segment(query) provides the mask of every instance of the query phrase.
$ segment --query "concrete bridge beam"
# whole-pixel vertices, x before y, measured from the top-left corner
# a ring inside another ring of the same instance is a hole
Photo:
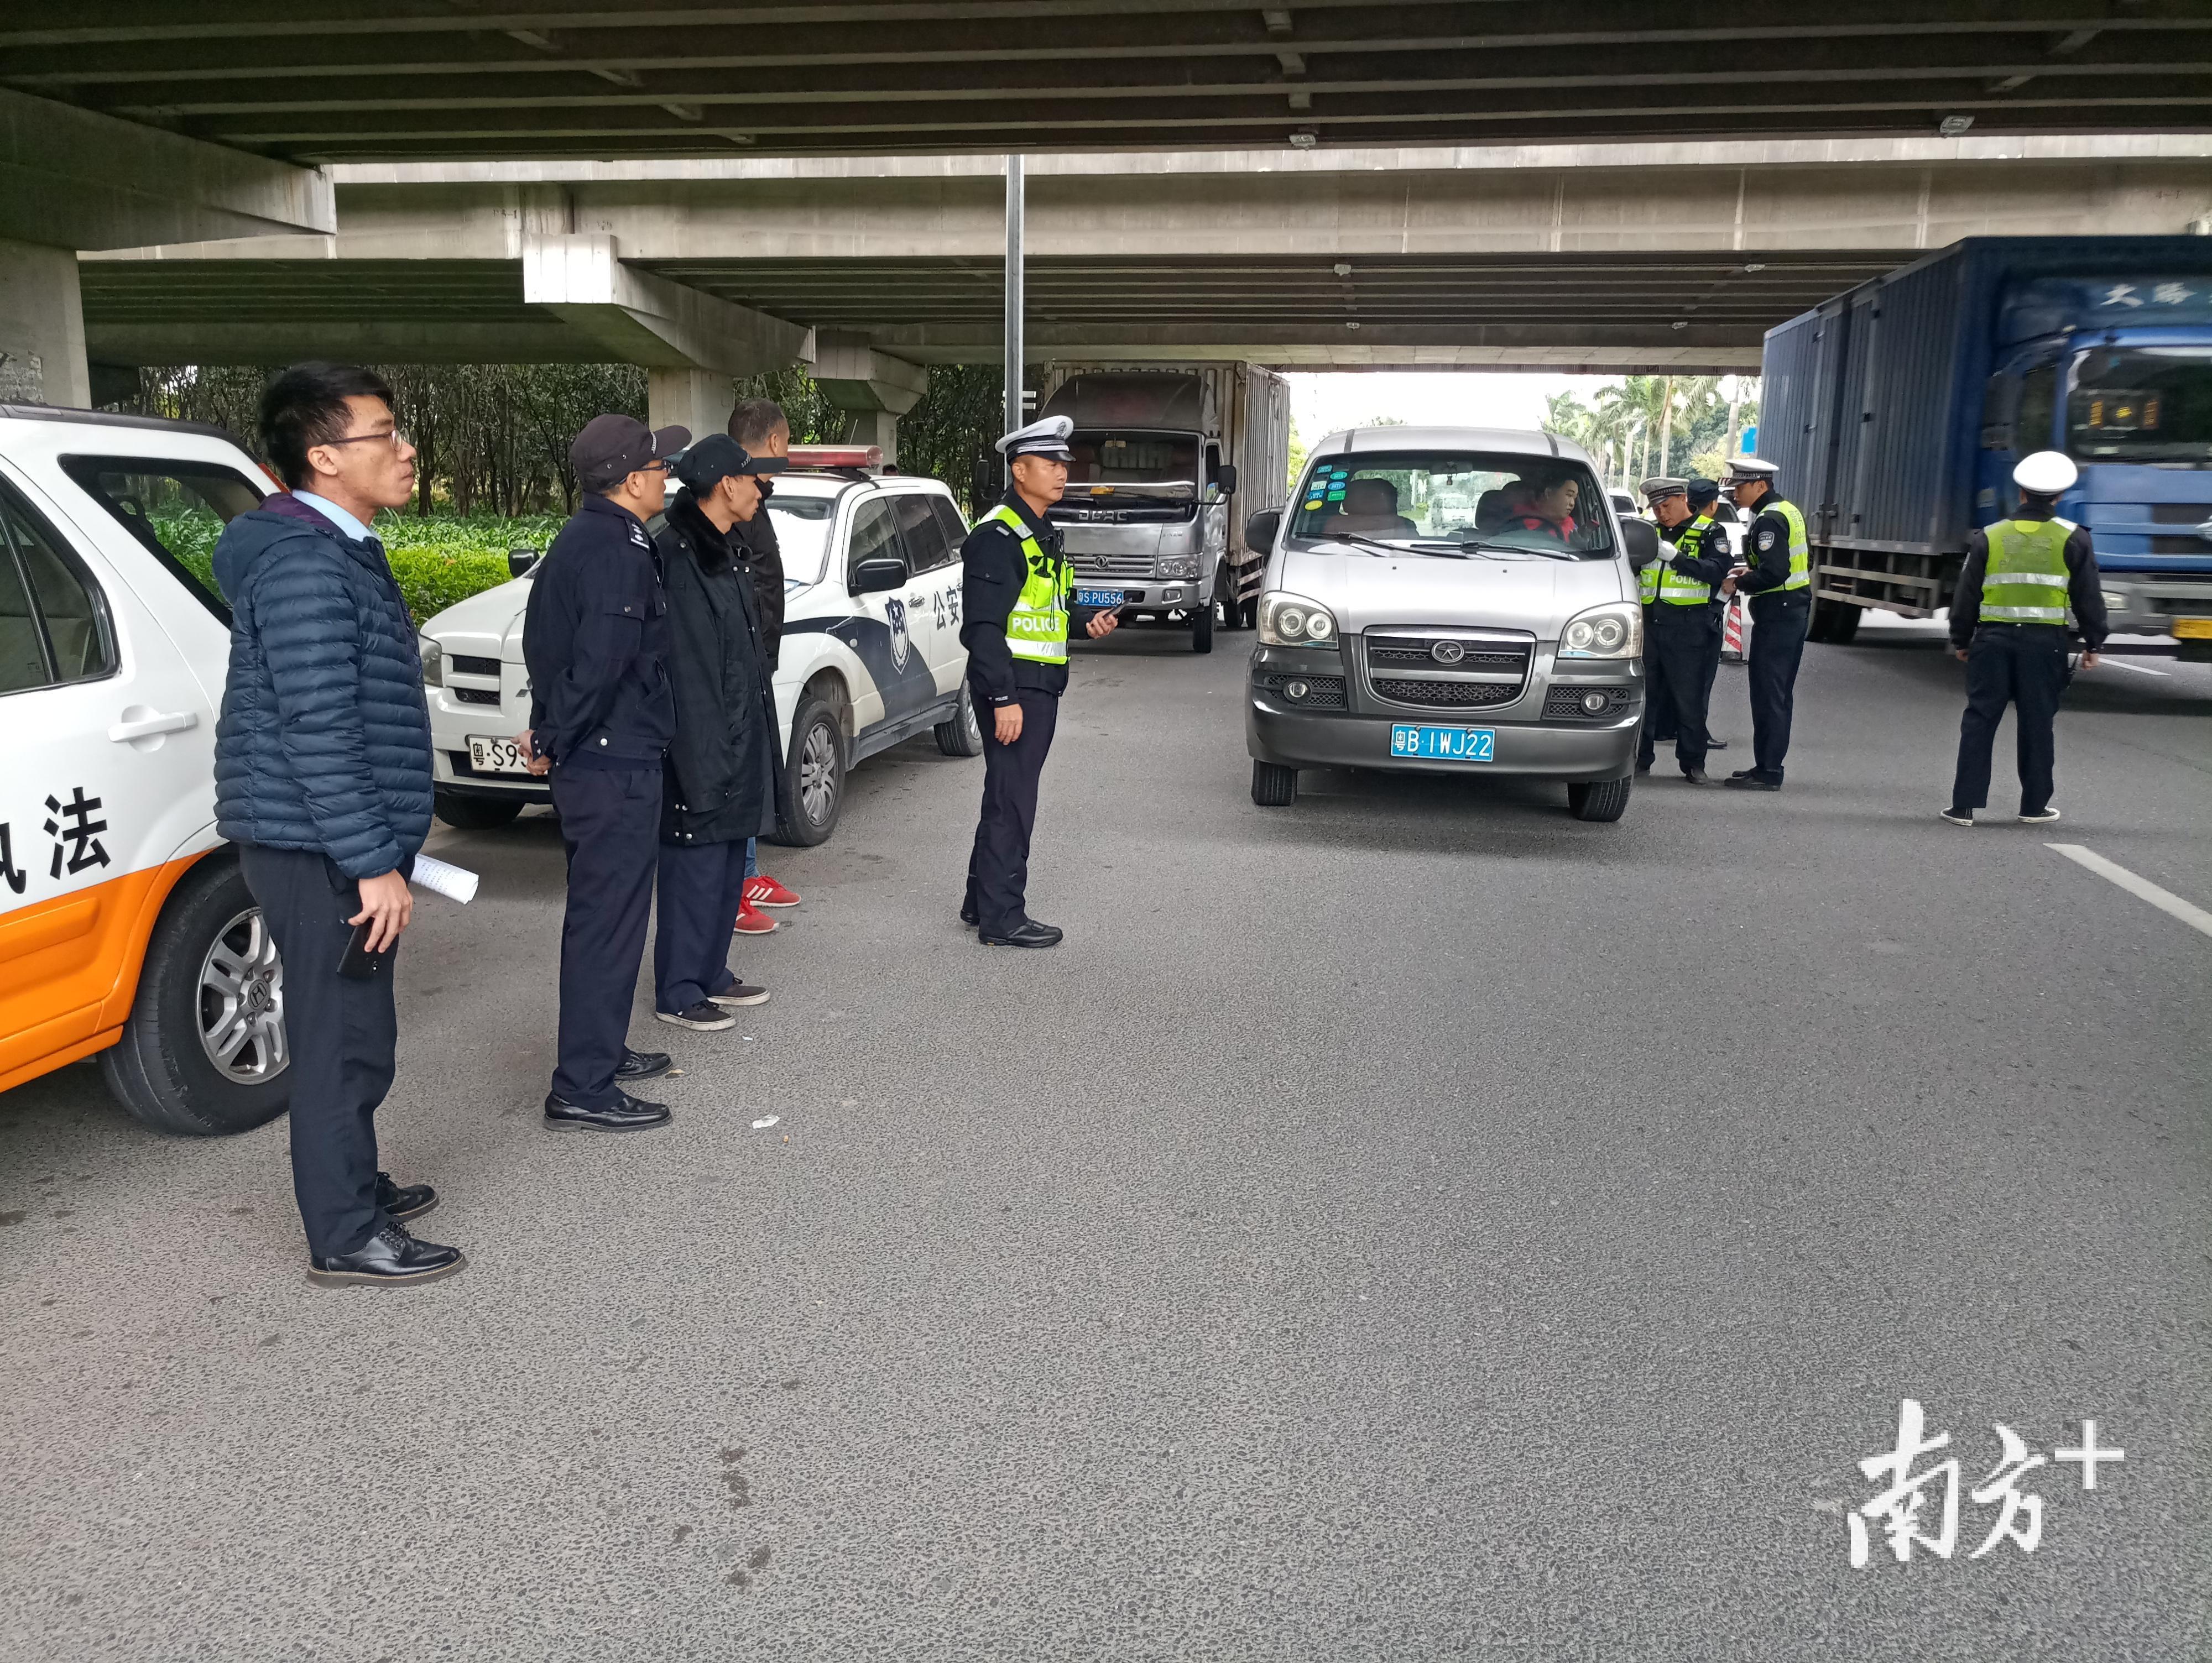
[[[886,464],[896,463],[897,419],[912,409],[927,389],[928,372],[924,367],[876,351],[865,334],[824,331],[818,335],[812,377],[828,403],[849,415],[848,442],[879,446]]]

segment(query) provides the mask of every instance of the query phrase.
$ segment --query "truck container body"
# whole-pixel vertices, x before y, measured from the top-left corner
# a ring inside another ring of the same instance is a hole
[[[1971,531],[2005,516],[2018,499],[2010,472],[2026,453],[2063,449],[2081,470],[2058,511],[2091,531],[2114,633],[2177,636],[2185,656],[2212,656],[2212,240],[2196,237],[1972,238],[1841,294],[1768,333],[1763,369],[1759,453],[1780,466],[1779,488],[1806,515],[1814,569],[1814,640],[1848,640],[1868,606],[1924,617],[1949,604]]]
[[[1183,613],[1190,620],[1194,650],[1209,651],[1216,619],[1231,629],[1246,623],[1266,552],[1246,546],[1242,528],[1249,513],[1284,504],[1287,484],[1290,410],[1288,384],[1282,376],[1249,362],[1218,362],[1168,366],[1048,365],[1039,414],[1067,416],[1075,424],[1068,492],[1054,511],[1079,584],[1097,599],[1115,594],[1126,615]]]

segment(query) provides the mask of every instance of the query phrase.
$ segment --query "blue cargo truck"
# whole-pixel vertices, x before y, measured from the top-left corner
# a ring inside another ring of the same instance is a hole
[[[1867,607],[1926,617],[1948,604],[1970,531],[2002,516],[2017,499],[2009,474],[2025,453],[2063,449],[2081,470],[2058,512],[2092,531],[2113,632],[2175,637],[2182,657],[2212,659],[2212,238],[2172,237],[1971,238],[1842,294],[1768,332],[1765,344],[1759,452],[1781,466],[1780,488],[1806,514],[1814,573],[1813,640],[1848,642]]]

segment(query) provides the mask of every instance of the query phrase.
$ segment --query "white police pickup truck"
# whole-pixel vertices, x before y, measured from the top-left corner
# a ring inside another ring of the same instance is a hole
[[[769,503],[786,573],[787,616],[774,685],[791,810],[775,841],[816,845],[831,835],[842,808],[847,770],[864,758],[930,728],[946,756],[980,756],[982,736],[965,682],[966,653],[959,640],[962,568],[959,550],[968,528],[949,489],[936,479],[867,473],[862,466],[823,466],[821,454],[794,446],[794,470],[775,477]],[[434,743],[437,814],[450,825],[485,828],[511,822],[526,804],[551,800],[544,781],[529,774],[513,740],[529,725],[530,693],[522,643],[529,574],[448,608],[420,627]]]

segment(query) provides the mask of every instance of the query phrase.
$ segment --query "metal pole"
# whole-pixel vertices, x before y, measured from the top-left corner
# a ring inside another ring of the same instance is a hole
[[[1006,157],[1005,303],[1005,431],[1012,432],[1024,424],[1024,261],[1025,195],[1023,156],[1011,154]]]

